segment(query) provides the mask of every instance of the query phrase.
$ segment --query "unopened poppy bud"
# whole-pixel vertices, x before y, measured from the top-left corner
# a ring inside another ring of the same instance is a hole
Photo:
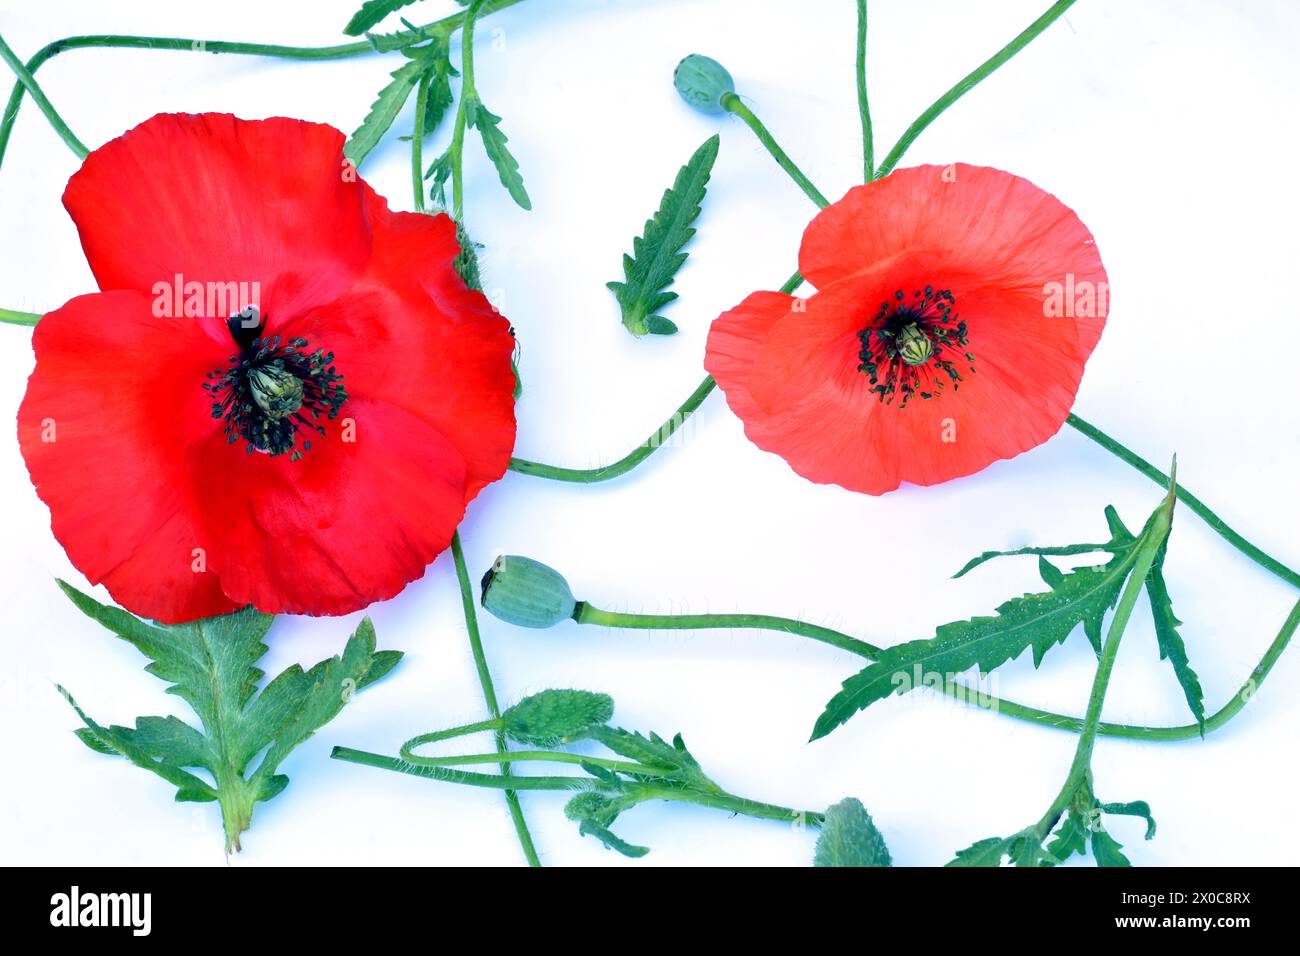
[[[523,745],[550,748],[585,735],[589,729],[606,724],[613,716],[614,702],[609,695],[581,690],[549,689],[527,697],[508,709],[503,715],[503,729],[509,738]]]
[[[481,602],[484,608],[501,620],[524,627],[547,628],[573,616],[577,603],[564,577],[552,568],[526,557],[500,556],[482,580]]]
[[[716,60],[699,54],[693,54],[686,57],[679,63],[674,72],[674,84],[681,97],[692,107],[706,113],[725,113],[722,103],[724,95],[735,92],[734,82],[728,71]]]

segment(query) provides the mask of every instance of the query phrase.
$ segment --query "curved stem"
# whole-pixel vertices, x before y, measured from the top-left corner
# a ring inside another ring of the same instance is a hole
[[[509,466],[510,470],[539,477],[562,481],[584,483],[597,483],[618,477],[630,471],[660,448],[696,410],[713,390],[716,384],[710,375],[701,384],[661,427],[630,453],[612,464],[593,469],[576,469],[550,465],[519,458],[511,458]]]
[[[45,95],[31,72],[14,53],[0,36],[0,56],[10,67],[18,78],[19,83],[26,89],[43,113],[51,125],[77,157],[84,159],[89,153],[88,149],[74,134]]]
[[[637,614],[608,611],[596,607],[587,602],[579,602],[573,616],[578,623],[625,629],[762,629],[798,635],[845,650],[868,659],[875,659],[882,651],[877,647],[832,629],[793,619],[778,616],[742,613],[681,615]]]
[[[504,731],[500,726],[501,714],[487,662],[478,626],[473,589],[469,578],[458,531],[452,537],[451,548],[462,599],[463,609],[473,657],[486,704],[492,719],[497,723],[496,736],[496,746],[498,753],[505,754],[507,747]],[[517,796],[513,789],[507,789],[505,795],[511,816],[522,848],[530,866],[541,866]],[[504,778],[511,778],[509,762],[502,762],[500,775]]]
[[[612,464],[593,469],[576,469],[550,465],[519,458],[512,458],[508,467],[513,471],[553,480],[582,483],[594,483],[613,479],[629,472],[649,457],[671,437],[699,407],[716,386],[714,379],[707,374],[700,385],[660,428],[630,453]],[[790,294],[804,282],[797,270],[780,288],[781,293]]]
[[[858,103],[863,136],[864,182],[871,183],[874,178],[874,158],[873,129],[868,100],[866,77],[866,47],[868,20],[867,11],[867,0],[857,0],[858,26],[856,56],[856,72]]]
[[[405,757],[408,751],[421,746],[487,730],[499,730],[503,728],[503,721],[500,717],[468,724],[416,736],[407,741],[401,748],[401,753]]]
[[[135,36],[131,35],[86,35],[63,38],[47,44],[28,61],[26,68],[33,76],[46,61],[69,50],[99,47],[199,52],[217,54],[237,54],[310,61],[340,59],[396,50],[427,39],[432,34],[452,35],[460,27],[466,15],[462,11],[413,30],[406,29],[369,39],[322,47],[306,47],[235,41],[221,41],[192,38]],[[20,80],[12,91],[0,123],[0,163],[2,163],[13,126],[25,92],[25,85]],[[479,15],[484,16],[517,4],[523,0],[485,0]]]
[[[34,327],[43,316],[39,313],[31,313],[0,308],[0,323],[19,325],[23,326]]]
[[[1265,569],[1294,587],[1300,588],[1300,574],[1266,553],[1231,528],[1212,510],[1191,493],[1179,485],[1176,496],[1191,510],[1204,520],[1209,527],[1235,548]],[[1167,485],[1170,479],[1164,472],[1094,426],[1071,413],[1067,418],[1068,424],[1158,484]]]
[[[804,637],[843,649],[867,660],[877,660],[881,650],[868,643],[833,629],[791,619],[764,615],[740,614],[670,615],[636,615],[605,611],[580,601],[574,615],[576,622],[619,628],[706,630],[747,627],[772,630]],[[1084,729],[1084,719],[1040,709],[992,696],[959,681],[944,684],[943,693],[962,702],[979,701],[980,708],[1011,718],[1052,728],[1078,733]],[[1261,659],[1236,695],[1221,709],[1206,719],[1204,733],[1209,733],[1227,724],[1254,696],[1300,625],[1300,605],[1298,601]],[[1098,723],[1097,732],[1103,736],[1152,741],[1179,741],[1203,736],[1198,724],[1159,727],[1103,722]]]
[[[777,143],[770,133],[756,116],[735,93],[729,93],[723,95],[720,102],[723,108],[742,119],[776,161],[791,177],[811,200],[820,207],[828,206],[828,202],[824,197]]]
[[[911,124],[888,154],[876,172],[876,179],[888,175],[914,140],[940,115],[950,106],[1010,59],[1041,33],[1073,4],[1076,0],[1059,0],[1020,34],[992,57],[953,86],[928,108]]]
[[[1298,600],[1260,661],[1240,688],[1221,709],[1206,718],[1204,735],[1223,727],[1250,702],[1300,626],[1300,602]],[[1193,739],[1203,736],[1201,727],[1196,724],[1162,727],[1154,727],[1104,722],[1098,723],[1098,733],[1105,736],[1148,741],[1170,742]],[[1076,733],[1084,728],[1084,719],[1057,714],[1008,701],[985,697],[980,700],[987,708],[1006,716]],[[953,683],[945,686],[944,691],[959,700],[966,701],[974,699],[978,691],[961,684]]]

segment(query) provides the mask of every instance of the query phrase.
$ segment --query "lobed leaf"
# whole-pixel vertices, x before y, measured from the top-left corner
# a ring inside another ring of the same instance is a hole
[[[488,156],[495,166],[501,182],[518,205],[527,210],[531,210],[531,201],[526,191],[517,161],[507,147],[508,138],[499,126],[501,117],[489,111],[475,95],[465,100],[466,120],[468,125],[478,129]]]
[[[677,298],[677,293],[666,291],[689,256],[682,249],[696,231],[692,225],[700,214],[712,168],[718,152],[720,140],[716,134],[697,149],[685,165],[680,168],[671,187],[664,192],[659,208],[652,218],[646,221],[642,235],[633,239],[633,254],[623,256],[624,280],[607,282],[607,287],[614,292],[621,310],[623,324],[637,337],[647,334],[670,334],[677,331],[676,325],[656,312]]]
[[[253,804],[277,796],[289,779],[274,772],[292,750],[334,717],[357,691],[388,673],[402,657],[395,651],[376,652],[375,632],[369,619],[363,619],[340,655],[320,662],[307,671],[294,664],[275,678],[258,695],[257,686],[264,674],[256,665],[268,649],[263,639],[274,617],[249,609],[175,626],[156,625],[102,604],[61,581],[60,586],[78,608],[133,645],[151,660],[146,670],[170,684],[167,691],[184,699],[199,719],[200,730],[173,716],[138,718],[134,727],[104,727],[92,721],[60,687],[85,725],[77,737],[99,753],[121,755],[177,786],[177,800],[220,800],[229,848],[238,846],[239,835],[251,822]],[[186,770],[199,767],[212,775],[215,787]],[[259,753],[263,755],[250,773],[250,766]]]
[[[976,666],[985,674],[1031,648],[1036,667],[1050,648],[1065,641],[1080,623],[1095,649],[1100,645],[1103,616],[1116,604],[1136,553],[1132,548],[1119,552],[1105,565],[1062,572],[1040,557],[1040,574],[1051,590],[1027,594],[999,605],[994,616],[949,623],[938,628],[934,638],[908,642],[885,649],[874,663],[847,679],[816,722],[811,739],[821,738],[871,704],[894,693],[903,693],[936,681],[951,682],[956,675]]]

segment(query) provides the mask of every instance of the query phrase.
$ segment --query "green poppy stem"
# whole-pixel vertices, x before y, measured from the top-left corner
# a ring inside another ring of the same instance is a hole
[[[720,103],[724,109],[742,119],[753,132],[772,157],[814,203],[821,207],[828,206],[828,201],[796,164],[789,157],[758,118],[735,93],[727,92],[721,98]]]
[[[464,615],[474,662],[485,701],[495,728],[496,748],[499,754],[505,754],[508,750],[504,731],[500,725],[501,713],[485,654],[478,625],[473,588],[470,581],[458,531],[452,537],[451,548],[461,595]],[[530,866],[537,867],[541,865],[515,789],[506,787],[505,797],[520,844]],[[512,780],[509,762],[502,762],[501,777]]]
[[[31,313],[0,308],[0,323],[12,324],[30,327],[34,327],[43,316],[39,313]]]
[[[939,116],[964,95],[969,92],[1026,46],[1072,6],[1075,0],[1059,0],[1020,34],[994,55],[952,87],[920,115],[907,129],[876,171],[876,179],[889,175],[913,141]]]
[[[89,154],[89,150],[74,134],[48,99],[31,72],[14,53],[1,36],[0,38],[0,58],[14,71],[20,85],[25,88],[51,125],[67,145],[79,158],[83,159]]]
[[[603,610],[587,602],[579,602],[572,617],[579,623],[622,629],[761,629],[793,634],[833,646],[873,661],[881,654],[880,648],[833,629],[793,619],[770,615],[736,613],[732,614],[703,614],[687,615],[635,614]]]
[[[426,40],[432,34],[450,35],[460,28],[466,15],[462,11],[413,30],[405,29],[387,35],[324,47],[307,47],[235,41],[206,40],[197,38],[158,37],[123,35],[88,35],[69,37],[54,41],[39,50],[26,64],[26,69],[33,77],[41,66],[56,55],[75,49],[106,48],[179,51],[219,54],[234,54],[307,61],[335,60],[392,51]],[[21,78],[12,92],[0,121],[0,163],[2,163],[14,123],[27,87]],[[485,0],[478,15],[482,17],[522,2],[522,0]]]
[[[856,76],[859,111],[862,130],[864,166],[864,182],[871,183],[875,178],[874,163],[873,126],[869,107],[866,77],[866,48],[868,21],[867,0],[857,0],[858,25],[856,55]]]

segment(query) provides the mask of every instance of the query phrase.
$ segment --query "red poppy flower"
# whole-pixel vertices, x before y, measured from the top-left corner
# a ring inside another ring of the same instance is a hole
[[[89,155],[63,194],[101,292],[77,297],[42,319],[34,333],[36,364],[17,418],[21,448],[36,489],[51,511],[53,532],[82,573],[131,611],[171,624],[252,605],[265,612],[342,614],[396,594],[446,548],[469,500],[505,472],[515,437],[510,325],[452,270],[459,249],[449,217],[392,212],[342,158],[343,135],[331,127],[283,118],[255,121],[210,115],[158,115]]]
[[[800,253],[800,273],[819,290],[807,299],[759,291],[713,322],[704,361],[755,444],[784,458],[797,473],[813,480],[875,495],[894,490],[904,481],[926,486],[975,472],[1040,444],[1058,431],[1068,415],[1088,357],[1100,337],[1109,305],[1106,275],[1091,235],[1071,209],[1026,180],[995,169],[960,164],[905,169],[858,188],[820,212],[805,231]]]

